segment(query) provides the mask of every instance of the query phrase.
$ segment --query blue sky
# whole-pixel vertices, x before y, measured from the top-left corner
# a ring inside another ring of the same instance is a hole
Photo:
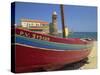
[[[66,5],[64,5],[64,10],[65,22],[67,26],[71,31],[76,32],[97,32],[97,9],[96,7],[82,6]],[[60,32],[61,30],[61,18],[60,11],[60,7],[59,5],[49,4],[43,4],[33,3],[29,3],[17,2],[16,5],[15,12],[16,10],[15,17],[15,23],[18,24],[20,23],[20,19],[24,18],[29,19],[41,20],[46,21],[50,23],[52,20],[52,15],[53,11],[56,11],[57,12],[57,16],[58,28]]]

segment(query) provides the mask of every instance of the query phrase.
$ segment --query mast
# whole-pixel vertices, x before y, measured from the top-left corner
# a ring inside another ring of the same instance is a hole
[[[63,38],[66,38],[65,26],[64,15],[63,5],[61,3],[60,7],[61,11],[61,16],[62,26],[62,30]]]

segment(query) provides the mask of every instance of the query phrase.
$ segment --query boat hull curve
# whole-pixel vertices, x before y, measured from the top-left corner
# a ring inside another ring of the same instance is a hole
[[[68,64],[79,61],[87,57],[91,51],[90,49],[76,50],[58,50],[60,51],[53,49],[45,49],[36,47],[21,45],[23,44],[16,44],[15,49],[16,47],[16,72],[21,72],[34,71],[36,69],[44,67],[48,67],[48,65],[61,65]]]

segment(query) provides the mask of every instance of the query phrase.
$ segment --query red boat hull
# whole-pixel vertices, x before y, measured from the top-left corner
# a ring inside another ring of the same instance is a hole
[[[50,65],[60,65],[67,64],[79,61],[87,57],[89,54],[91,50],[90,49],[78,50],[60,50],[56,51],[58,50],[53,50],[38,48],[29,46],[19,45],[21,44],[16,44],[16,49],[15,53],[16,51],[16,57],[15,55],[16,59],[16,72],[23,72],[34,71],[36,69],[49,66]]]

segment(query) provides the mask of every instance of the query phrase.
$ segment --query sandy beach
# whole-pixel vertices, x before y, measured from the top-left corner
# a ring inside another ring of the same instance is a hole
[[[88,62],[87,60],[88,63],[83,65],[81,68],[82,69],[93,69],[97,68],[97,41],[94,41],[94,45],[90,54],[88,57]]]

